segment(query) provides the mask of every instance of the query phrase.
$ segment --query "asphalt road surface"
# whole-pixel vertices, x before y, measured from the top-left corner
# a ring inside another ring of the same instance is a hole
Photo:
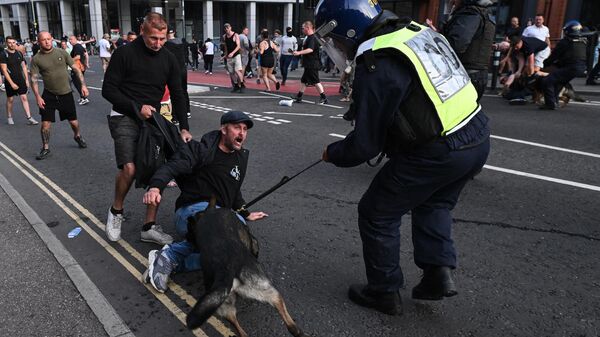
[[[410,299],[410,291],[420,278],[420,271],[412,261],[410,214],[403,218],[401,259],[407,285],[401,292],[405,309],[402,317],[391,317],[353,305],[346,297],[348,284],[365,282],[360,238],[357,227],[357,203],[378,169],[364,165],[346,170],[321,162],[251,208],[267,212],[270,217],[250,224],[261,245],[260,261],[284,297],[291,315],[302,329],[314,336],[600,336],[600,139],[598,131],[600,108],[598,103],[572,104],[558,111],[539,111],[534,105],[511,107],[498,97],[486,96],[483,100],[484,111],[491,119],[492,149],[486,168],[466,187],[455,210],[454,236],[460,265],[454,273],[460,295],[440,302],[417,302]],[[123,240],[118,243],[107,242],[102,227],[112,200],[116,170],[113,146],[105,119],[111,107],[100,95],[102,72],[96,59],[92,71],[86,72],[91,104],[77,108],[82,132],[90,147],[79,150],[66,121],[54,124],[51,139],[52,157],[42,161],[34,160],[40,148],[39,126],[26,126],[19,101],[15,105],[15,126],[0,124],[0,171],[46,223],[57,225],[50,228],[136,336],[234,336],[230,325],[214,318],[192,334],[181,321],[203,290],[201,273],[175,274],[170,291],[161,296],[138,281],[146,266],[148,251],[161,247],[138,240],[145,209],[141,202],[143,191],[132,189],[126,201]],[[255,122],[245,146],[250,150],[250,161],[243,188],[245,199],[250,200],[268,188],[319,159],[325,146],[348,133],[353,127],[340,117],[349,106],[332,98],[328,107],[307,103],[279,106],[280,97],[250,90],[242,95],[229,93],[229,89],[211,87],[211,91],[191,95],[192,106],[191,131],[196,138],[217,127],[222,113],[231,109],[248,112]],[[273,307],[261,303],[242,301],[238,305],[239,322],[251,336],[285,336],[289,335]],[[166,190],[157,221],[169,232],[176,235],[172,218],[177,188]],[[84,229],[78,237],[68,240],[67,233],[78,225]],[[34,116],[38,116],[32,93],[30,99]],[[6,96],[0,94],[0,106],[4,107]],[[48,335],[41,324],[39,335]],[[31,244],[44,245],[40,240],[34,240]],[[64,330],[61,335],[78,334]],[[17,287],[4,290],[17,293]]]

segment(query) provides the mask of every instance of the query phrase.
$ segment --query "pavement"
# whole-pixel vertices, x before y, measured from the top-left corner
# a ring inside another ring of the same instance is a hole
[[[401,290],[404,302],[404,317],[390,317],[353,305],[346,297],[348,284],[365,282],[359,233],[356,224],[356,206],[377,170],[363,165],[345,170],[322,162],[252,207],[268,213],[269,218],[250,224],[261,245],[260,262],[286,300],[287,307],[299,326],[313,336],[359,337],[426,336],[552,336],[600,336],[600,230],[598,226],[600,179],[597,173],[600,143],[597,131],[600,102],[572,102],[564,109],[540,112],[533,104],[513,108],[495,95],[486,95],[482,101],[492,127],[492,151],[485,169],[465,188],[454,214],[453,236],[459,253],[459,266],[455,272],[460,295],[440,302],[421,302],[410,299],[410,290],[420,277],[420,271],[412,262],[410,215],[403,219],[400,256],[407,287]],[[96,57],[85,78],[91,90],[90,104],[78,108],[79,119],[89,147],[78,150],[66,123],[54,123],[51,141],[54,156],[40,162],[34,159],[39,147],[39,127],[26,126],[20,103],[15,104],[15,126],[0,124],[0,243],[4,249],[1,259],[0,336],[171,336],[230,337],[232,327],[215,318],[192,333],[181,322],[203,290],[199,273],[175,274],[168,292],[160,295],[139,281],[149,251],[160,247],[138,240],[144,208],[140,201],[144,190],[132,189],[127,198],[122,241],[107,243],[102,227],[112,195],[115,169],[113,144],[107,129],[105,116],[111,107],[100,95],[102,74]],[[195,137],[215,128],[222,113],[228,109],[245,110],[255,122],[245,146],[252,152],[242,192],[248,201],[287,176],[291,176],[319,158],[324,146],[345,136],[353,127],[339,117],[349,107],[332,96],[328,106],[305,103],[284,107],[277,104],[279,97],[250,88],[243,94],[230,94],[226,75],[220,67],[215,73],[221,82],[204,81],[201,73],[193,89],[191,129]],[[255,302],[240,301],[238,308],[240,323],[253,336],[288,336],[273,307]],[[171,216],[178,189],[168,189],[164,194],[158,221],[168,233],[175,234]],[[83,231],[71,240],[67,235],[76,226]],[[324,82],[335,84],[337,79],[322,73]],[[306,100],[314,102],[316,94],[312,88]],[[0,107],[6,102],[0,94]]]
[[[107,336],[105,329],[65,270],[57,260],[63,258],[64,249],[55,256],[41,238],[56,243],[57,239],[47,230],[37,234],[33,225],[40,227],[58,225],[54,223],[47,224],[40,221],[32,225],[22,213],[27,213],[33,217],[38,217],[6,179],[0,173],[0,208],[2,212],[0,223],[0,245],[3,249],[3,256],[0,260],[0,282],[4,290],[0,299],[0,308],[3,308],[1,330],[1,336],[62,336],[67,334],[71,336]],[[70,263],[67,267],[73,270],[77,263]],[[19,203],[21,210],[15,203]],[[5,291],[10,289],[15,291]]]

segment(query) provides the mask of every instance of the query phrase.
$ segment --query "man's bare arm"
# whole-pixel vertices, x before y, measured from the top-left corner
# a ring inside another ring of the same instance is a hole
[[[36,98],[41,97],[39,90],[38,82],[41,78],[41,77],[39,73],[32,73],[31,76],[31,87],[33,92],[36,97]]]
[[[3,64],[0,64],[0,69],[5,79],[7,80],[8,84],[12,86],[14,83],[11,78],[7,68],[7,64]]]
[[[29,74],[26,63],[23,61],[22,60],[21,67],[22,65],[22,69],[24,76],[26,85],[29,86]]]
[[[77,67],[73,67],[72,69],[75,74],[77,79],[79,80],[82,87],[86,87],[86,85],[83,74]]]

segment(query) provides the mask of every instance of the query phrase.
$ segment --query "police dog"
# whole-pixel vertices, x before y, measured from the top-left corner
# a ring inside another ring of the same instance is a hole
[[[244,337],[248,336],[237,321],[235,304],[237,295],[270,304],[277,309],[290,333],[297,337],[307,337],[298,327],[287,311],[283,298],[273,286],[257,260],[258,248],[256,242],[246,226],[242,223],[234,212],[228,208],[215,208],[215,198],[211,198],[209,205],[205,211],[198,213],[188,219],[188,240],[196,245],[200,253],[205,289],[205,293],[198,301],[187,317],[187,325],[189,329],[194,329],[199,327],[209,319],[215,313],[228,321],[235,327],[239,336]]]

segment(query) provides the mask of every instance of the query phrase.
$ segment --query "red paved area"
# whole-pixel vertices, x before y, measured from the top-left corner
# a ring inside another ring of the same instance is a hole
[[[231,84],[229,76],[223,69],[216,69],[212,75],[205,74],[204,71],[188,71],[188,83],[190,84],[225,87],[231,87]],[[291,78],[293,79],[288,78],[285,86],[281,86],[280,90],[276,92],[274,83],[271,82],[271,89],[273,93],[292,94],[297,93],[300,87],[300,79]],[[320,82],[323,84],[325,92],[328,96],[333,96],[338,95],[339,82],[333,82]],[[246,79],[246,89],[267,90],[261,79],[261,84],[256,84],[256,77],[250,79]],[[303,95],[312,96],[319,96],[315,87],[308,87]],[[296,72],[301,71],[299,68]]]

